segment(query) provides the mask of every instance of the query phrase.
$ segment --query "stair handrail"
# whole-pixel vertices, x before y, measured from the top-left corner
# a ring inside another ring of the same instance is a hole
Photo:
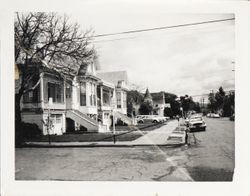
[[[99,123],[85,114],[78,110],[75,109],[72,111],[84,118],[87,118],[85,117],[89,118],[88,122],[89,121],[93,123],[97,123],[97,124]]]
[[[91,124],[97,126],[99,126],[97,122],[96,124],[92,122],[88,119],[87,119],[79,114],[73,110],[68,110],[70,111],[76,115],[82,118],[84,118],[84,120],[85,120]]]
[[[126,124],[129,120],[129,123],[127,123],[133,125],[133,120],[124,114],[120,113],[122,112],[116,111],[115,110],[115,115],[116,115],[120,118],[122,119],[120,120],[127,121]]]

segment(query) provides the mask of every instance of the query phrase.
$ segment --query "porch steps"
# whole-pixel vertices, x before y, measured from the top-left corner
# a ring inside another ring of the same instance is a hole
[[[120,112],[116,111],[114,111],[114,113],[115,117],[119,118],[119,119],[128,125],[134,125],[132,118],[129,117]]]
[[[88,131],[98,131],[99,127],[99,126],[98,122],[93,119],[89,117],[85,114],[77,110],[67,110],[66,115],[66,117],[71,119],[83,126],[87,128]]]

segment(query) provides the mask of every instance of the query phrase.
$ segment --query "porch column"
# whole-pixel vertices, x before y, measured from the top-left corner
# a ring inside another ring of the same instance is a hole
[[[100,89],[100,97],[101,95],[100,100],[101,98],[100,102],[102,108],[103,106],[103,86],[101,86]]]
[[[75,77],[72,82],[72,108],[75,109],[77,108],[77,89],[78,83],[77,85],[76,77]]]
[[[123,103],[123,91],[121,89],[120,93],[121,97],[121,109],[123,109],[124,108]]]
[[[112,97],[114,105],[111,107],[114,109],[118,108],[117,107],[117,102],[116,95],[116,91],[117,90],[113,89],[113,97]]]
[[[86,106],[90,106],[90,102],[91,88],[91,83],[88,81],[86,81]]]
[[[40,80],[41,78],[40,83],[40,96],[41,108],[44,108],[44,73],[41,73],[40,76]]]
[[[64,99],[63,103],[66,104],[66,81],[64,79],[63,88],[63,101]]]
[[[97,92],[97,84],[94,85],[95,91],[95,106],[98,107],[98,102],[97,99],[98,101]]]
[[[112,93],[110,88],[109,91],[109,106],[111,106],[111,105],[112,99],[111,101],[112,97]]]

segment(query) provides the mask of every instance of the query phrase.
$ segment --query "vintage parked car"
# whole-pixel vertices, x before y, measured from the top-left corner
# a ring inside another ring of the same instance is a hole
[[[165,122],[170,119],[170,117],[160,116],[155,115],[152,117],[156,120],[158,121],[156,122],[160,121],[161,122]]]
[[[208,113],[206,116],[210,118],[220,118],[220,115],[215,113]]]
[[[165,117],[161,117],[156,115],[137,115],[136,117],[137,123],[142,123],[149,122],[158,123],[165,122],[166,120],[166,118]]]
[[[134,118],[136,118],[137,123],[144,123],[145,122],[144,117],[144,115],[138,115]]]
[[[220,115],[219,114],[215,114],[211,117],[214,118],[220,118]]]
[[[190,115],[189,117],[185,119],[185,124],[187,125],[189,123],[190,119],[201,118],[202,118],[202,114],[193,114],[195,115]]]
[[[205,131],[206,129],[206,124],[202,117],[196,116],[195,117],[191,117],[189,120],[188,125],[187,123],[188,128],[189,126],[190,132],[199,131]]]

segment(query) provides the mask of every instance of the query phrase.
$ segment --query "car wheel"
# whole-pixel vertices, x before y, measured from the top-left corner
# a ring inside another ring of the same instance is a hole
[[[157,123],[157,121],[155,120],[153,120],[153,123]]]

